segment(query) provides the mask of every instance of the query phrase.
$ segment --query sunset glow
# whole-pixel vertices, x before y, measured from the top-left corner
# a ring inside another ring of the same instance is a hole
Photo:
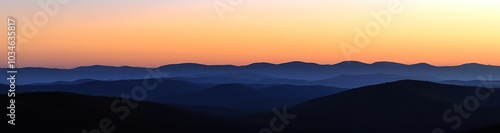
[[[352,44],[355,37],[354,28],[364,26],[367,22],[374,21],[371,11],[386,10],[389,0],[374,0],[370,1],[352,0],[245,0],[231,11],[225,12],[224,21],[220,20],[213,6],[214,0],[185,0],[180,2],[149,0],[74,0],[64,5],[60,5],[59,10],[54,17],[50,17],[46,26],[38,27],[38,32],[26,44],[18,43],[18,66],[23,67],[45,67],[68,68],[87,65],[138,66],[155,66],[176,63],[193,62],[205,64],[225,64],[244,65],[256,62],[282,63],[292,61],[302,61],[323,64],[333,64],[346,60],[339,45],[343,42]],[[353,54],[350,59],[365,62],[390,61],[411,64],[423,62],[435,65],[456,65],[473,62],[495,65],[500,65],[500,8],[500,1],[488,0],[401,0],[402,13],[393,16],[390,24],[382,29],[380,34],[372,39],[369,45],[361,49],[359,54]],[[43,10],[36,1],[21,0],[17,2],[9,2],[11,6],[0,9],[2,18],[13,17],[20,23],[18,32],[23,34],[23,18],[32,21],[32,17],[35,13]],[[7,42],[6,37],[1,37],[0,42]],[[0,54],[0,58],[5,59],[7,54]],[[0,32],[7,33],[4,25]],[[0,67],[7,67],[4,62]],[[1,25],[7,24],[3,19]],[[0,5],[7,4],[0,1]]]

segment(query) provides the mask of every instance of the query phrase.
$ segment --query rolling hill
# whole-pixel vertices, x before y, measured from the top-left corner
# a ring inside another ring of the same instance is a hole
[[[124,102],[119,102],[114,106],[113,101],[122,101],[122,98],[90,96],[70,93],[58,92],[37,92],[33,93],[18,94],[16,101],[16,126],[2,127],[3,132],[24,132],[22,133],[32,132],[70,133],[81,132],[85,129],[90,132],[93,129],[100,129],[103,120],[106,127],[113,127],[113,132],[122,133],[136,133],[140,132],[155,133],[175,132],[182,133],[225,133],[233,132],[252,133],[257,132],[260,127],[253,126],[215,117],[208,116],[195,113],[173,106],[147,102],[138,102],[134,101]],[[0,100],[4,101],[8,101],[7,96],[1,95]],[[125,110],[130,110],[127,116]],[[5,115],[7,110],[2,110]],[[2,106],[9,106],[2,104]]]
[[[275,107],[292,106],[311,99],[336,93],[347,90],[346,89],[322,86],[269,85],[259,88],[250,87],[258,85],[232,84],[221,84],[219,85],[195,83],[169,79],[162,79],[162,82],[153,90],[146,91],[145,101],[152,101],[160,103],[176,104],[182,107],[188,107],[188,109],[204,107],[207,109],[224,110],[234,110],[243,113],[251,113],[263,111],[269,111]],[[142,85],[144,80],[131,80],[103,81],[91,80],[91,81],[80,83],[70,83],[64,82],[63,84],[21,85],[18,88],[17,93],[35,92],[54,92],[52,91],[66,92],[97,96],[105,96],[120,97],[124,94],[131,94],[135,87]],[[7,89],[7,85],[0,85]],[[141,95],[144,93],[138,93]]]
[[[441,84],[429,82],[408,80],[404,80],[382,84],[362,87],[315,99],[308,101],[288,109],[288,113],[297,115],[296,119],[290,120],[290,124],[286,128],[291,130],[300,129],[316,132],[347,132],[396,133],[400,132],[411,133],[431,132],[436,128],[441,128],[449,132],[465,131],[500,123],[500,102],[500,95],[495,94],[499,89],[492,89],[491,96],[486,99],[479,101],[479,106],[477,110],[466,112],[470,114],[469,118],[459,117],[455,112],[445,117],[462,118],[462,123],[455,131],[450,128],[457,123],[451,119],[443,120],[444,113],[449,109],[454,109],[454,104],[463,104],[467,97],[475,95],[476,88]],[[261,119],[272,117],[272,114],[263,114],[258,116],[247,117],[244,121],[262,123]],[[490,90],[485,88],[480,89],[481,94],[485,94]],[[473,106],[470,101],[467,105]]]

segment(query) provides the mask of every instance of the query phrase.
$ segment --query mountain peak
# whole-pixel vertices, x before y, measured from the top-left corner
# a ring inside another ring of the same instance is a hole
[[[99,65],[92,65],[88,66],[82,66],[74,68],[76,70],[105,70],[109,69],[120,68],[120,67],[111,66]]]
[[[255,62],[257,63],[253,63],[246,66],[273,66],[276,64],[273,64],[265,62]]]
[[[410,65],[411,66],[435,66],[427,63],[425,63],[421,62],[423,63],[418,63]]]
[[[340,62],[334,65],[368,65],[368,64],[358,61],[342,61],[344,62]]]
[[[307,62],[297,61],[291,61],[293,62],[288,62],[280,64],[278,65],[319,65],[319,64]]]
[[[467,64],[458,65],[461,66],[474,67],[482,66],[486,66],[478,63],[465,63]]]
[[[404,64],[398,63],[386,61],[378,61],[380,62],[375,62],[371,64],[374,65],[390,65],[397,66],[395,65],[399,66],[406,65]]]

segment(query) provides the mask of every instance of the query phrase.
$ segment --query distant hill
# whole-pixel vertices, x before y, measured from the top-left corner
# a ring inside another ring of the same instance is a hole
[[[175,64],[158,67],[159,70],[169,74],[160,75],[164,77],[177,77],[200,78],[195,75],[226,75],[223,77],[238,77],[247,80],[264,80],[263,77],[272,78],[278,78],[313,81],[326,79],[342,75],[356,75],[387,74],[398,75],[408,77],[418,76],[423,77],[432,77],[433,79],[448,80],[476,80],[478,76],[485,75],[500,75],[500,67],[487,65],[475,64],[467,64],[456,66],[434,66],[424,63],[408,65],[390,62],[377,62],[372,64],[368,64],[352,61],[347,61],[336,64],[324,65],[301,62],[292,62],[280,64],[260,63],[256,63],[244,66],[224,65],[206,65],[191,63]],[[70,69],[30,68],[18,68],[18,77],[23,77],[18,80],[18,84],[49,83],[60,81],[72,81],[81,79],[108,80],[141,79],[148,75],[146,68],[134,67],[87,66]],[[500,77],[493,77],[493,80],[500,80]],[[6,71],[6,67],[0,70]],[[8,76],[3,72],[4,77]]]
[[[69,92],[89,95],[102,96],[119,96],[122,94],[130,94],[132,89],[137,86],[141,86],[144,80],[127,80],[107,81],[103,81],[94,80],[78,83],[75,82],[59,84],[55,83],[38,85],[34,84],[30,85],[20,85],[16,88],[23,88],[15,91],[19,93],[26,92],[54,91]],[[199,84],[183,81],[163,79],[161,84],[160,84],[153,90],[148,95],[148,98],[154,98],[160,96],[164,96],[168,94],[178,94],[194,92],[207,88],[214,85],[208,84]],[[0,85],[6,88],[9,87],[6,85]],[[5,92],[0,92],[0,93],[7,93]]]
[[[440,80],[431,76],[426,76],[410,75],[404,76],[393,74],[386,74],[378,73],[376,74],[352,75],[340,75],[336,77],[321,80],[315,81],[314,80],[312,84],[316,84],[323,85],[340,87],[345,88],[352,88],[363,87],[363,86],[379,84],[387,82],[391,82],[401,80],[406,80],[410,79],[414,80],[431,81],[438,81]]]
[[[305,80],[293,79],[270,77],[264,78],[260,78],[260,80],[251,79],[247,78],[241,78],[236,76],[214,75],[207,76],[185,77],[175,77],[171,79],[200,83],[223,84],[231,83],[254,84],[263,84],[286,85],[318,85],[335,87],[346,88],[355,88],[364,86],[396,81],[401,80],[411,79],[415,80],[432,81],[440,81],[440,79],[435,78],[431,76],[424,76],[412,75],[404,76],[392,74],[385,74],[380,73],[376,74],[349,75],[341,75],[330,78],[319,80]],[[245,76],[241,74],[237,74],[243,77]]]
[[[219,84],[221,85],[195,83],[169,79],[163,79],[162,83],[157,85],[156,89],[147,92],[145,101],[152,101],[156,102],[182,105],[182,107],[195,108],[202,108],[220,110],[233,110],[242,113],[250,113],[262,111],[269,111],[275,107],[292,106],[311,99],[336,93],[347,90],[340,88],[321,86],[271,85],[258,88],[250,87],[258,85],[232,84]],[[133,88],[142,85],[143,80],[130,80],[102,81],[93,80],[85,82],[77,83],[78,81],[67,83],[65,82],[61,84],[23,85],[18,86],[17,93],[36,92],[51,92],[55,91],[76,93],[81,94],[99,96],[106,96],[119,97],[123,94],[131,94]],[[0,85],[1,87],[8,88],[8,85]],[[7,92],[0,92],[1,94]]]
[[[98,80],[90,79],[78,79],[80,80],[70,81],[60,81],[49,83],[40,83],[28,84],[31,85],[74,85],[83,83],[87,82],[96,81]]]
[[[447,80],[443,81],[439,81],[439,83],[455,85],[466,86],[471,86],[473,87],[478,86],[494,88],[500,88],[500,81],[496,81],[480,80],[471,80],[467,81],[457,80]]]

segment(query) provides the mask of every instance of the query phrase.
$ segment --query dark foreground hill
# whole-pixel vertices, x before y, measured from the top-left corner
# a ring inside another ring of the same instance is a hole
[[[477,109],[470,111],[464,107],[468,105],[475,107],[474,102],[465,99],[470,96],[476,97],[476,88],[437,84],[436,83],[406,80],[396,82],[364,87],[326,97],[316,99],[297,106],[291,110],[299,115],[296,123],[292,123],[291,126],[332,131],[369,132],[431,132],[436,128],[441,128],[446,131],[462,131],[470,129],[477,128],[493,124],[500,123],[500,94],[495,94],[495,90],[483,89],[479,90],[481,94],[491,93],[487,99],[483,100],[477,100]],[[454,104],[463,106],[459,110],[464,110],[465,114],[469,114],[468,118],[461,116],[457,112],[453,112],[447,115],[444,113],[449,109],[454,110]],[[460,119],[461,123],[456,130],[450,129],[460,121],[454,119]],[[464,106],[464,101],[468,102]]]
[[[499,133],[500,131],[500,124],[498,125],[492,126],[476,129],[470,130],[463,133]]]
[[[121,98],[89,96],[70,93],[56,92],[40,92],[36,93],[17,94],[16,102],[16,125],[14,129],[12,126],[7,127],[6,123],[1,126],[2,132],[28,133],[29,132],[66,133],[81,133],[83,129],[91,130],[99,127],[101,120],[109,118],[111,126],[115,126],[114,133],[225,133],[248,132],[253,133],[258,132],[258,127],[253,127],[230,121],[223,120],[213,117],[201,115],[171,106],[147,102],[139,102],[131,101],[132,105],[137,104],[136,108],[132,109],[126,102],[113,105],[113,101],[117,100],[121,101]],[[123,109],[130,109],[130,114],[125,116]],[[0,99],[0,101],[8,101],[7,97],[4,94]],[[2,108],[2,114],[7,114],[6,110]],[[116,107],[118,113],[113,112],[113,107]],[[2,107],[8,106],[3,102]],[[120,117],[124,118],[122,121]]]
[[[489,94],[489,97],[480,100],[476,95],[477,88],[473,87],[465,87],[439,84],[430,82],[404,80],[395,82],[363,87],[342,92],[332,95],[311,100],[288,109],[287,113],[296,115],[296,118],[289,120],[289,124],[285,128],[292,130],[296,129],[307,130],[313,132],[335,132],[364,133],[368,132],[373,133],[432,133],[437,127],[448,133],[453,132],[467,131],[479,128],[487,127],[491,125],[500,124],[500,98],[499,89],[493,89],[479,88],[479,95]],[[263,121],[257,121],[266,117],[271,118],[273,114],[262,115],[249,117],[243,120],[261,123]],[[455,130],[451,128],[458,124]],[[446,115],[447,110],[452,111]],[[466,105],[463,101],[467,101]],[[453,106],[457,106],[458,110]]]

